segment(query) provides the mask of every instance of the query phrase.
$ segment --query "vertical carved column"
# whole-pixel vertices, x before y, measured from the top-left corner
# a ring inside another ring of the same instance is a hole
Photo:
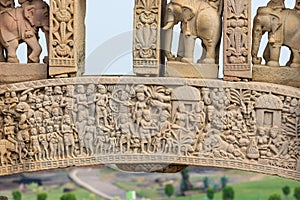
[[[251,67],[251,55],[250,51],[251,45],[251,0],[225,0],[224,5],[224,80],[236,80],[252,78]]]
[[[158,76],[160,73],[161,54],[160,51],[160,34],[162,14],[162,5],[167,2],[164,0],[135,0],[134,17],[134,25],[133,48],[133,65],[134,73],[144,76],[147,75],[154,76]]]
[[[85,48],[84,42],[85,34],[85,24],[84,26],[85,13],[86,1],[80,0],[50,0],[50,21],[49,56],[49,75],[52,76],[65,74],[74,75],[82,75],[84,72]]]

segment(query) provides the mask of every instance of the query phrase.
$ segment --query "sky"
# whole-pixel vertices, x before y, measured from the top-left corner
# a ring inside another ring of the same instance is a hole
[[[132,56],[133,18],[134,0],[86,0],[87,4],[86,23],[86,75],[119,74],[123,74],[125,75],[132,74]],[[268,0],[252,0],[252,15],[254,16],[258,7],[267,5]],[[294,7],[295,0],[286,0],[286,6],[291,8]],[[201,47],[195,48],[195,60],[201,55]],[[178,35],[179,30],[178,26],[174,31],[176,32],[174,36]],[[288,50],[283,50],[285,55],[289,54]],[[22,52],[25,45],[19,49],[19,52]],[[281,63],[286,63],[285,59],[281,59]],[[176,43],[173,48],[175,52],[176,47]],[[200,39],[196,42],[199,46]],[[266,45],[266,40],[265,40],[262,45]],[[174,41],[178,41],[175,36]],[[41,40],[44,43],[43,37]],[[42,56],[47,53],[44,52]]]

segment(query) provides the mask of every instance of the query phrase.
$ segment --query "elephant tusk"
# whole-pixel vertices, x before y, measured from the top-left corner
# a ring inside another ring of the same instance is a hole
[[[170,22],[168,22],[163,28],[163,30],[167,30],[173,28],[174,24],[174,22],[172,21]]]

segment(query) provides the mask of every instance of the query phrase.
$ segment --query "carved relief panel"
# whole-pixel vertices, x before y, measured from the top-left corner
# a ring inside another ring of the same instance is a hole
[[[216,81],[203,82],[194,80],[176,79],[169,81],[163,79],[131,78],[81,78],[77,79],[62,79],[58,82],[53,80],[36,82],[0,87],[0,175],[62,167],[112,163],[121,164],[122,168],[126,168],[125,164],[151,164],[194,165],[215,166],[262,172],[300,180],[299,167],[299,160],[300,94],[298,90],[282,86],[263,85],[257,84],[225,83]]]

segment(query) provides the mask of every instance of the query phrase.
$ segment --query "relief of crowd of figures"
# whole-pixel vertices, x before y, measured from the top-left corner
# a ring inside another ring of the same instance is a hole
[[[293,170],[300,169],[300,99],[292,97],[243,89],[198,87],[183,86],[175,88],[171,87],[148,85],[119,85],[84,84],[80,85],[65,85],[17,91],[12,88],[7,90],[0,95],[0,165],[15,165],[24,162],[69,159],[80,157],[121,154],[166,154],[192,157],[239,160],[259,163]]]

